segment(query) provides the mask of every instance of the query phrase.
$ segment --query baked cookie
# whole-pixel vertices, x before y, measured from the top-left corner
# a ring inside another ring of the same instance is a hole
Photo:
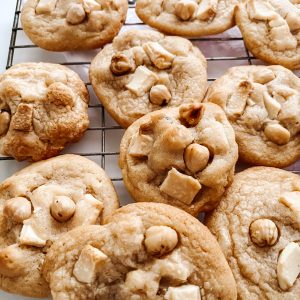
[[[51,157],[57,155],[69,143],[78,141],[82,136],[88,127],[89,123],[87,110],[88,110],[89,95],[85,85],[76,73],[69,69],[61,65],[45,63],[22,63],[12,67],[0,76],[0,153],[16,158],[18,160],[30,159],[36,161]]]
[[[254,56],[271,64],[279,64],[291,69],[296,69],[300,68],[300,5],[298,0],[245,0],[240,2],[236,9],[235,17],[236,22],[242,33],[246,46],[254,55]]]
[[[235,130],[236,138],[239,148],[239,157],[245,161],[252,164],[279,167],[285,167],[297,161],[300,157],[300,79],[287,69],[280,66],[243,66],[230,68],[222,77],[218,79],[210,86],[204,101],[212,102],[221,106],[224,110],[229,121]]]
[[[208,218],[206,224],[216,237],[227,259],[236,280],[238,291],[238,299],[299,299],[300,291],[300,241],[300,177],[292,173],[279,169],[263,167],[254,167],[238,174],[217,208]]]
[[[166,36],[153,30],[131,30],[123,33],[114,39],[113,43],[104,47],[92,62],[90,70],[90,79],[97,96],[110,114],[121,126],[127,127],[139,118],[148,113],[162,108],[179,106],[183,103],[200,102],[206,92],[207,84],[206,60],[198,48],[194,47],[190,41],[183,38]]]
[[[99,166],[86,158],[75,155],[65,155],[33,164],[12,176],[0,184],[0,288],[9,292],[34,297],[46,297],[50,293],[48,285],[42,276],[41,271],[45,256],[50,246],[58,237],[62,233],[81,225],[100,224],[119,207],[118,199],[111,181]]]
[[[60,240],[53,244],[46,257],[43,273],[50,284],[53,299],[96,299],[109,300],[116,299],[121,300],[134,299],[157,300],[161,299],[170,300],[230,299],[236,299],[236,287],[232,274],[218,245],[211,233],[196,219],[181,210],[163,204],[151,203],[129,204],[118,210],[110,219],[110,223],[104,226],[95,226],[79,227],[62,236]]]
[[[27,0],[23,7],[21,15],[21,21],[25,32],[32,41],[36,45],[47,50],[55,51],[86,50],[101,47],[112,40],[118,33],[126,18],[128,5],[126,0]]]
[[[160,202],[176,206],[196,216],[200,211],[210,211],[217,205],[225,189],[232,180],[238,155],[238,150],[233,130],[224,113],[217,105],[207,103],[205,104],[191,104],[175,108],[150,113],[132,124],[125,133],[120,146],[120,159],[119,163],[125,185],[135,201],[148,202]]]
[[[136,12],[140,19],[149,25],[165,33],[187,36],[201,36],[221,33],[234,26],[234,9],[239,0],[138,0],[136,6]]]

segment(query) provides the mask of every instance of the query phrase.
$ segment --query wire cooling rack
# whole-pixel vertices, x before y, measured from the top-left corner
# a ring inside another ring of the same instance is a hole
[[[32,44],[23,31],[20,22],[20,14],[23,0],[17,0],[16,5],[6,68],[9,68],[15,64],[20,62],[31,61],[40,61],[56,63],[66,65],[75,71],[81,76],[90,92],[91,100],[89,107],[89,112],[91,123],[89,128],[83,139],[78,143],[67,148],[63,153],[73,153],[85,156],[95,161],[103,167],[115,183],[116,188],[121,200],[122,204],[131,202],[130,198],[123,185],[121,175],[117,165],[119,153],[119,146],[124,130],[114,122],[106,112],[95,96],[88,78],[88,69],[92,58],[96,55],[99,50],[80,52],[55,53],[46,51]],[[246,48],[239,30],[236,27],[222,34],[211,36],[191,39],[194,45],[200,48],[207,60],[208,64],[208,81],[211,82],[221,75],[230,67],[240,65],[264,64],[251,55]],[[129,5],[128,15],[122,31],[132,28],[149,28],[135,15],[135,0],[128,1]],[[300,165],[295,164],[287,169],[300,174]],[[12,161],[12,158],[4,157],[0,157],[0,161]],[[248,166],[238,163],[237,170],[243,169]],[[24,165],[16,166],[17,162],[13,162],[13,170],[20,168]]]

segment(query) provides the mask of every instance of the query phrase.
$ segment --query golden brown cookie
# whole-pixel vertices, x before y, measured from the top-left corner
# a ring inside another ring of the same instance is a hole
[[[23,7],[21,15],[21,19],[24,30],[33,43],[42,48],[52,51],[64,51],[90,49],[101,47],[112,40],[117,34],[125,21],[127,12],[128,5],[126,0],[27,0]]]
[[[100,224],[120,206],[113,186],[103,169],[93,162],[83,157],[75,155],[63,155],[33,164],[18,172],[0,184],[0,288],[8,292],[34,297],[46,297],[50,293],[48,285],[40,272],[43,264],[45,255],[54,241],[58,239],[60,234],[81,225]]]
[[[280,66],[242,66],[231,68],[221,77],[211,84],[207,93],[204,101],[212,102],[217,104],[223,108],[229,121],[235,130],[236,138],[239,148],[239,157],[245,161],[252,164],[279,167],[285,167],[297,161],[300,157],[300,79],[289,70]]]
[[[136,4],[136,13],[145,23],[159,30],[159,31],[173,35],[190,36],[201,36],[221,33],[234,26],[234,9],[239,0],[138,0]]]
[[[238,299],[299,299],[300,290],[300,176],[280,169],[261,167],[255,167],[242,172],[235,176],[234,180],[220,204],[207,219],[206,223],[208,227],[216,237],[222,249],[233,272],[238,287]]]
[[[242,33],[244,41],[247,47],[254,55],[254,56],[271,64],[279,64],[290,69],[296,69],[300,68],[300,6],[299,1],[295,0],[242,0],[237,6],[235,16],[236,22]]]
[[[166,109],[148,114],[135,122],[127,129],[121,142],[119,163],[125,185],[135,201],[148,202],[160,202],[176,206],[194,215],[202,211],[209,211],[216,207],[223,193],[232,180],[236,162],[238,157],[238,151],[233,130],[224,113],[217,105],[209,103],[184,105],[179,108]]]
[[[153,30],[129,30],[116,37],[112,44],[106,46],[93,60],[90,69],[90,79],[97,96],[111,116],[123,127],[127,127],[139,118],[148,113],[166,107],[176,107],[184,103],[200,102],[205,94],[207,85],[206,60],[198,48],[194,47],[190,41],[184,38],[167,36]]]
[[[196,219],[181,210],[167,205],[155,203],[140,203],[128,205],[120,209],[109,219],[109,223],[104,226],[94,226],[80,227],[65,234],[55,243],[48,252],[43,270],[45,277],[50,284],[53,299],[97,299],[110,300],[115,299],[122,300],[133,299],[156,300],[169,300],[232,299],[236,299],[236,286],[231,272],[217,243],[209,231]]]
[[[21,63],[12,67],[0,76],[0,153],[6,155],[11,156],[19,160],[29,159],[35,161],[45,159],[57,155],[67,144],[78,141],[82,136],[88,127],[89,123],[88,116],[88,108],[89,96],[85,85],[76,73],[65,67],[57,64],[41,63]]]

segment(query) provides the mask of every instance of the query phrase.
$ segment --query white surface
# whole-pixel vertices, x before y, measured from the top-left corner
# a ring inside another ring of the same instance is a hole
[[[89,61],[95,56],[98,50],[83,52],[56,53],[50,52],[37,48],[15,49],[14,64],[27,61],[61,62],[74,61]],[[8,49],[15,6],[15,0],[0,0],[1,7],[0,12],[0,72],[4,71],[6,65]],[[239,40],[225,42],[219,41],[197,41],[195,43],[202,51],[206,57],[230,57],[239,56],[246,57],[246,52],[242,41]],[[80,142],[67,148],[64,153],[70,152],[74,153],[97,152],[101,152],[101,131],[88,131]],[[231,66],[244,65],[248,65],[248,59],[234,60],[208,61],[208,74],[209,78],[215,78],[221,75]],[[0,182],[29,163],[10,160],[8,161],[0,161]],[[106,140],[105,151],[118,152],[120,140],[124,130],[108,130],[106,133]],[[115,178],[121,177],[120,171],[117,164],[118,159],[118,155],[106,156],[106,171],[110,177]],[[101,112],[101,108],[89,108],[90,122],[90,127],[98,127],[102,125]],[[117,181],[115,185],[122,204],[130,202],[130,198],[121,181]],[[78,72],[84,81],[88,83],[88,65],[83,66],[70,66],[74,71]],[[31,44],[30,40],[26,37],[23,31],[18,31],[16,44],[19,45]],[[0,292],[0,300],[30,299]],[[235,28],[219,36],[224,37],[240,37],[239,29]],[[127,22],[134,24],[137,20],[134,10],[130,9],[128,15]],[[106,114],[105,121],[106,126],[118,125]],[[99,104],[90,86],[89,87],[91,94],[91,104]],[[101,157],[94,156],[89,158],[100,164]],[[122,30],[139,27],[146,28],[144,25],[140,26],[124,26]],[[288,168],[291,170],[298,170],[295,165]],[[245,167],[239,163],[238,170]],[[253,63],[261,64],[258,60],[253,60]]]

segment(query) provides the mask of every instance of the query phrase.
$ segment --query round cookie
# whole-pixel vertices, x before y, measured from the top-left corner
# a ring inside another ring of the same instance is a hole
[[[204,211],[209,211],[216,207],[225,189],[232,181],[236,162],[238,158],[238,150],[233,130],[224,113],[218,106],[210,103],[185,105],[177,108],[166,109],[148,114],[131,125],[126,131],[121,142],[119,164],[122,171],[124,184],[135,201],[144,202],[160,202],[176,206],[194,215]]]
[[[75,155],[63,155],[58,157],[35,163],[18,172],[0,184],[0,288],[8,292],[34,297],[47,297],[50,292],[48,285],[42,276],[41,271],[45,256],[51,245],[58,237],[62,233],[81,225],[100,224],[120,206],[113,186],[103,169],[93,162],[83,157]]]
[[[136,13],[144,22],[160,31],[173,35],[190,36],[199,36],[216,34],[221,33],[234,26],[234,9],[239,0],[153,0],[138,0],[136,6]]]
[[[279,64],[291,69],[296,69],[300,68],[300,6],[299,1],[285,0],[246,0],[239,3],[236,9],[235,18],[236,22],[242,33],[246,46],[254,55],[254,56],[271,64]]]
[[[45,159],[57,155],[69,143],[78,141],[82,136],[88,127],[89,123],[88,116],[88,108],[89,96],[85,85],[76,73],[69,69],[61,65],[45,63],[22,63],[12,67],[0,76],[0,153],[13,157],[19,160],[29,159],[35,161]]]
[[[239,157],[245,161],[252,164],[277,167],[285,167],[297,161],[300,157],[300,79],[289,70],[279,66],[242,66],[231,68],[221,77],[211,84],[207,93],[204,101],[212,102],[221,106],[224,110],[229,121],[235,130],[236,138],[239,148]]]
[[[125,21],[128,7],[127,0],[31,0],[27,0],[23,7],[21,15],[21,21],[25,32],[32,41],[36,45],[47,50],[54,51],[60,51],[83,50],[97,48],[109,43],[117,34]]]
[[[139,118],[148,113],[166,107],[176,107],[184,103],[200,102],[205,94],[207,86],[206,60],[198,48],[194,47],[189,40],[183,38],[166,36],[158,32],[150,30],[129,30],[116,37],[112,44],[106,46],[93,60],[90,69],[90,79],[96,94],[110,115],[123,127],[127,127]]]
[[[167,205],[155,203],[140,203],[128,205],[120,209],[109,219],[110,223],[104,226],[96,226],[80,227],[65,234],[51,248],[46,257],[43,273],[50,284],[53,299],[101,299],[105,300],[116,299],[120,300],[131,299],[159,300],[186,299],[192,300],[207,299],[236,299],[236,287],[232,274],[216,241],[209,231],[196,219],[181,210]]]
[[[255,167],[242,172],[237,175],[219,205],[206,220],[207,226],[216,237],[224,253],[233,272],[238,287],[238,299],[298,299],[300,292],[300,280],[299,276],[300,264],[300,176],[280,169],[264,167]]]

